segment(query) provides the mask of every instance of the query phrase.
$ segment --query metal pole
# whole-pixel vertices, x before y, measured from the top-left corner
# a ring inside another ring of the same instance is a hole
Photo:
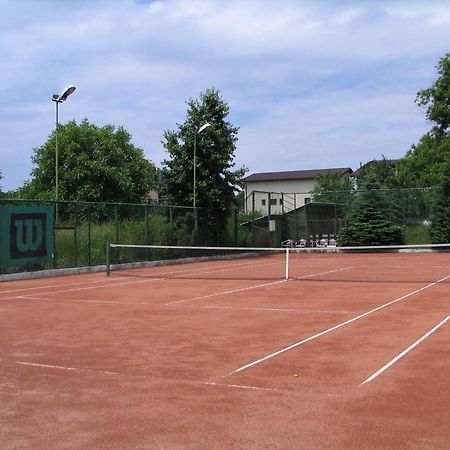
[[[197,142],[196,137],[197,134],[194,135],[194,145],[193,166],[193,203],[194,223],[194,227],[195,231],[197,230],[198,226],[198,221],[196,207],[196,140]]]
[[[285,268],[285,278],[286,280],[289,279],[289,255],[290,257],[289,247],[286,247],[286,251]]]
[[[106,243],[106,275],[109,276],[110,274],[110,248],[108,240]]]
[[[58,139],[59,117],[59,107],[58,109],[59,101],[57,100],[55,101],[56,107],[56,114],[55,137],[55,186],[56,208],[56,225],[58,225],[59,219],[58,209],[59,209],[58,203],[59,197],[58,189],[59,183],[59,167],[58,144]]]
[[[197,207],[196,206],[196,135],[194,135],[194,146],[193,165],[193,208]]]

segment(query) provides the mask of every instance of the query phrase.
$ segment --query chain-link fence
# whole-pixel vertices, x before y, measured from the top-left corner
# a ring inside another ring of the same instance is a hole
[[[109,203],[59,202],[39,200],[0,199],[0,211],[2,216],[6,216],[5,211],[15,207],[20,211],[33,211],[38,207],[51,207],[52,215],[52,225],[50,230],[53,246],[51,261],[43,263],[30,263],[17,265],[13,263],[3,264],[0,258],[0,274],[47,269],[92,266],[105,264],[105,251],[107,243],[166,245],[234,245],[238,243],[239,226],[237,213],[233,211],[230,215],[228,226],[223,231],[223,225],[215,224],[208,209],[173,206]],[[4,252],[9,254],[9,244],[12,238],[9,234],[10,224],[0,229],[0,242]],[[28,233],[26,228],[19,239],[26,239],[27,232],[29,239],[34,239],[32,228]],[[0,223],[7,221],[7,217],[0,217]]]
[[[335,240],[354,214],[354,206],[362,195],[368,195],[367,191],[351,191],[347,192],[325,192],[314,196],[310,193],[299,194],[253,193],[254,199],[246,199],[246,212],[230,211],[227,220],[216,223],[208,209],[174,206],[110,203],[60,202],[38,200],[0,199],[0,207],[50,207],[53,215],[51,228],[53,249],[48,262],[30,263],[18,265],[0,263],[0,274],[45,269],[93,266],[105,264],[106,243],[154,245],[202,245],[279,247],[285,240],[304,241],[309,245],[314,245],[322,239]],[[440,192],[437,188],[424,189],[402,189],[369,191],[373,198],[382,207],[387,219],[403,227],[407,244],[430,244],[429,230]],[[8,226],[0,226],[0,244],[0,256],[9,251],[10,239]],[[307,200],[307,204],[299,205],[291,200],[302,196]],[[269,209],[259,208],[262,199],[266,199],[265,205]],[[5,218],[0,216],[0,225],[5,222]],[[248,209],[249,204],[253,205],[253,210]],[[34,238],[30,230],[29,239]]]
[[[406,243],[413,244],[430,244],[430,226],[437,207],[437,203],[441,192],[440,188],[424,188],[422,189],[382,189],[369,191],[355,190],[349,191],[323,192],[319,194],[305,193],[274,193],[254,191],[245,199],[246,213],[253,218],[245,224],[249,229],[254,243],[279,243],[289,239],[294,242],[306,241],[308,245],[314,245],[321,240],[336,240],[340,232],[352,219],[356,210],[355,206],[364,199],[377,205],[384,214],[385,219],[392,223],[403,227]],[[298,200],[303,199],[303,204]]]

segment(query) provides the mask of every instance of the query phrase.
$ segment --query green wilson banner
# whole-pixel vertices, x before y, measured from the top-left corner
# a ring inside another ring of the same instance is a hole
[[[53,261],[54,245],[54,207],[50,206],[0,206],[0,267],[8,267],[49,262]]]

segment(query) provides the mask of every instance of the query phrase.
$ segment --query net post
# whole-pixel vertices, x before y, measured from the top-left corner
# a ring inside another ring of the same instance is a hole
[[[106,244],[106,275],[109,276],[110,276],[110,248],[109,241],[107,241]]]
[[[286,261],[285,274],[285,278],[286,280],[289,279],[289,247],[286,247]]]

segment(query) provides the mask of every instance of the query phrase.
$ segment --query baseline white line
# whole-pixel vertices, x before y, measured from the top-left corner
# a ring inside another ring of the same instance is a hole
[[[418,345],[432,334],[443,325],[450,319],[450,315],[449,315],[424,335],[399,354],[380,369],[373,374],[362,383],[361,382],[360,387],[369,382],[373,380],[390,367],[412,350]]]
[[[105,282],[104,278],[100,280],[96,280],[80,282],[63,284],[64,283],[50,285],[30,287],[26,288],[21,288],[8,290],[6,291],[2,291],[1,294],[18,292],[25,291],[29,291],[42,289],[57,288],[68,286],[85,285],[90,284],[101,283],[105,283]],[[125,277],[121,277],[119,278],[115,278],[114,281],[119,280],[125,279]],[[93,286],[93,288],[97,287],[98,286]],[[7,297],[10,298],[15,298],[13,297]],[[2,299],[1,297],[0,300]]]
[[[391,305],[436,285],[450,278],[450,275],[437,281],[427,285],[380,306],[337,325],[336,325],[314,335],[293,344],[280,350],[245,365],[221,377],[224,378],[242,371],[288,351],[333,331],[354,322]]]
[[[97,280],[88,282],[72,283],[66,285],[62,284],[30,288],[24,288],[8,291],[6,292],[15,292],[39,289],[54,288],[75,285],[84,285],[83,287],[70,289],[64,289],[47,292],[42,292],[42,294],[46,295],[80,291],[99,288],[107,288],[126,285],[159,281],[170,275],[171,280],[187,275],[185,274],[192,274],[201,273],[201,274],[220,271],[229,271],[236,268],[247,267],[248,265],[240,264],[231,268],[228,266],[218,266],[220,270],[215,269],[210,271],[199,270],[198,268],[183,271],[177,270],[179,271],[159,272],[152,275],[152,278],[147,278],[143,280],[136,280],[134,279],[130,281],[116,282],[118,280],[126,280],[128,277],[119,277],[106,282],[103,280]],[[32,294],[19,297],[15,296],[0,298],[0,300],[10,300],[18,298],[23,299],[32,298]],[[85,286],[86,284],[101,283],[101,282],[105,284],[94,286]],[[277,263],[267,263],[263,265],[272,265]],[[228,267],[225,269],[221,269],[221,267]],[[250,267],[255,267],[255,265],[251,265]]]
[[[348,314],[355,313],[355,311],[349,311],[339,310],[340,311],[333,310],[310,310],[306,311],[301,309],[287,308],[274,308],[266,307],[268,308],[260,307],[243,307],[225,306],[205,305],[201,308],[216,309],[235,309],[239,310],[260,311],[264,311],[287,312],[296,312],[300,314],[314,314],[319,313],[342,314]]]
[[[27,362],[21,361],[16,361],[16,364],[44,368],[48,368],[68,371],[83,372],[91,372],[102,373],[110,375],[117,375],[117,373],[115,372],[100,370],[90,369],[86,369],[70,367],[55,365],[44,364]]]
[[[67,303],[71,302],[74,303],[94,303],[115,304],[124,306],[133,305],[160,306],[154,304],[150,302],[131,302],[100,300],[93,300],[85,299],[87,300],[77,299],[56,299],[45,297],[40,297],[28,295],[26,296],[19,296],[15,297],[16,299],[27,300],[33,300],[49,302],[54,302]]]
[[[244,385],[234,384],[229,384],[212,382],[208,382],[204,381],[202,384],[214,386],[224,387],[235,388],[244,389],[259,390],[268,391],[281,392],[285,392],[283,391],[278,389],[261,387],[255,386]]]
[[[155,279],[150,279],[141,280],[135,281],[137,280],[116,283],[112,284],[114,285],[106,284],[98,286],[89,286],[77,288],[59,290],[55,291],[47,292],[41,294],[47,295],[63,293],[70,292],[75,292],[88,290],[92,289],[103,288],[107,288],[126,285],[131,284],[135,284],[147,282],[154,282],[159,280],[155,278]],[[31,297],[33,294],[23,296],[23,298]]]
[[[165,304],[166,306],[170,306],[178,304],[196,301],[214,297],[224,295],[240,292],[263,287],[269,286],[277,284],[284,283],[289,280],[284,279],[273,282],[256,285],[246,287],[212,294],[209,294],[189,299],[182,300],[170,302]]]

